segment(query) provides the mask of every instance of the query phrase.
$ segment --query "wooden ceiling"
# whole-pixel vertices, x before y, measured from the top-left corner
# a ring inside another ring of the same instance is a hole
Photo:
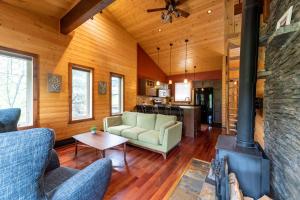
[[[17,7],[42,15],[47,15],[45,16],[53,17],[59,19],[63,17],[71,8],[77,4],[80,0],[2,0],[2,1],[14,6]]]
[[[147,13],[146,10],[150,8],[165,7],[165,0],[118,0],[109,6],[107,9],[134,38],[139,42],[142,47],[151,57],[157,64],[157,52],[156,47],[160,47],[160,60],[159,65],[165,73],[169,75],[169,42],[174,43],[172,55],[172,74],[184,73],[185,49],[184,39],[189,39],[188,48],[188,62],[187,66],[188,72],[193,72],[193,65],[197,65],[196,72],[221,69],[222,65],[222,56],[224,53],[224,1],[220,0],[187,0],[184,4],[179,6],[182,9],[188,11],[191,15],[187,18],[178,18],[174,20],[172,24],[164,24],[160,19],[161,12]],[[212,14],[207,13],[208,10],[212,10]],[[161,28],[161,32],[157,31]]]
[[[164,24],[160,19],[161,12],[151,13],[146,13],[147,8],[165,7],[165,0],[118,0],[113,3],[105,10],[111,13],[115,19],[122,26],[130,33],[157,64],[157,52],[156,48],[160,46],[160,60],[159,65],[164,72],[169,76],[169,43],[172,42],[174,44],[172,54],[172,74],[177,74],[184,73],[185,53],[185,45],[184,40],[189,38],[188,49],[188,57],[187,68],[189,73],[193,71],[193,66],[197,65],[196,72],[215,70],[221,69],[222,65],[222,55],[224,55],[224,0],[185,0],[185,4],[178,6],[182,9],[188,11],[191,15],[187,18],[175,18],[172,24]],[[2,1],[17,7],[39,14],[60,19],[73,7],[81,0],[2,0]],[[212,14],[207,13],[208,10],[212,10]],[[157,31],[161,28],[161,32]]]

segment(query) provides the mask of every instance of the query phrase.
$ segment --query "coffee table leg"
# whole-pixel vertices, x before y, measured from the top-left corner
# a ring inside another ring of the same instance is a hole
[[[77,157],[78,147],[78,142],[79,141],[75,140],[75,157]]]
[[[123,146],[124,160],[126,163],[126,143],[124,143]]]

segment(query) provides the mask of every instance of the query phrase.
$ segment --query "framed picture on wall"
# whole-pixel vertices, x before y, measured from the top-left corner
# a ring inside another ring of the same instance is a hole
[[[99,81],[98,84],[98,94],[101,95],[106,95],[107,91],[107,82],[101,81]]]
[[[55,93],[59,93],[61,91],[62,77],[63,76],[59,75],[49,73],[48,76],[48,92]]]

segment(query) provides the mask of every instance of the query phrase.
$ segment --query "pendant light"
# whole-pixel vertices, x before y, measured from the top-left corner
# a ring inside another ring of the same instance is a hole
[[[187,47],[188,39],[185,40],[186,45],[186,49],[185,62],[185,74],[184,83],[187,84],[188,83],[187,74],[187,68],[186,70],[187,66]]]
[[[195,74],[196,66],[194,66],[194,82],[195,80]]]
[[[170,43],[170,67],[169,76],[171,76],[171,60],[172,60],[171,58],[172,54],[171,56],[173,43]],[[171,85],[172,84],[172,80],[170,78],[168,83]]]
[[[159,65],[159,55],[160,49],[161,48],[157,47],[158,59],[158,67]],[[158,79],[156,82],[156,86],[160,86],[160,81]]]

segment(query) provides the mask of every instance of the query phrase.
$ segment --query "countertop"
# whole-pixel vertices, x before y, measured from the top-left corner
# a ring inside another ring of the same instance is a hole
[[[173,106],[178,106],[183,109],[196,109],[200,108],[200,106],[190,105],[185,104],[185,105],[176,104],[168,105],[162,104],[160,105],[168,107]],[[155,106],[157,105],[144,104],[142,105],[140,106]]]

